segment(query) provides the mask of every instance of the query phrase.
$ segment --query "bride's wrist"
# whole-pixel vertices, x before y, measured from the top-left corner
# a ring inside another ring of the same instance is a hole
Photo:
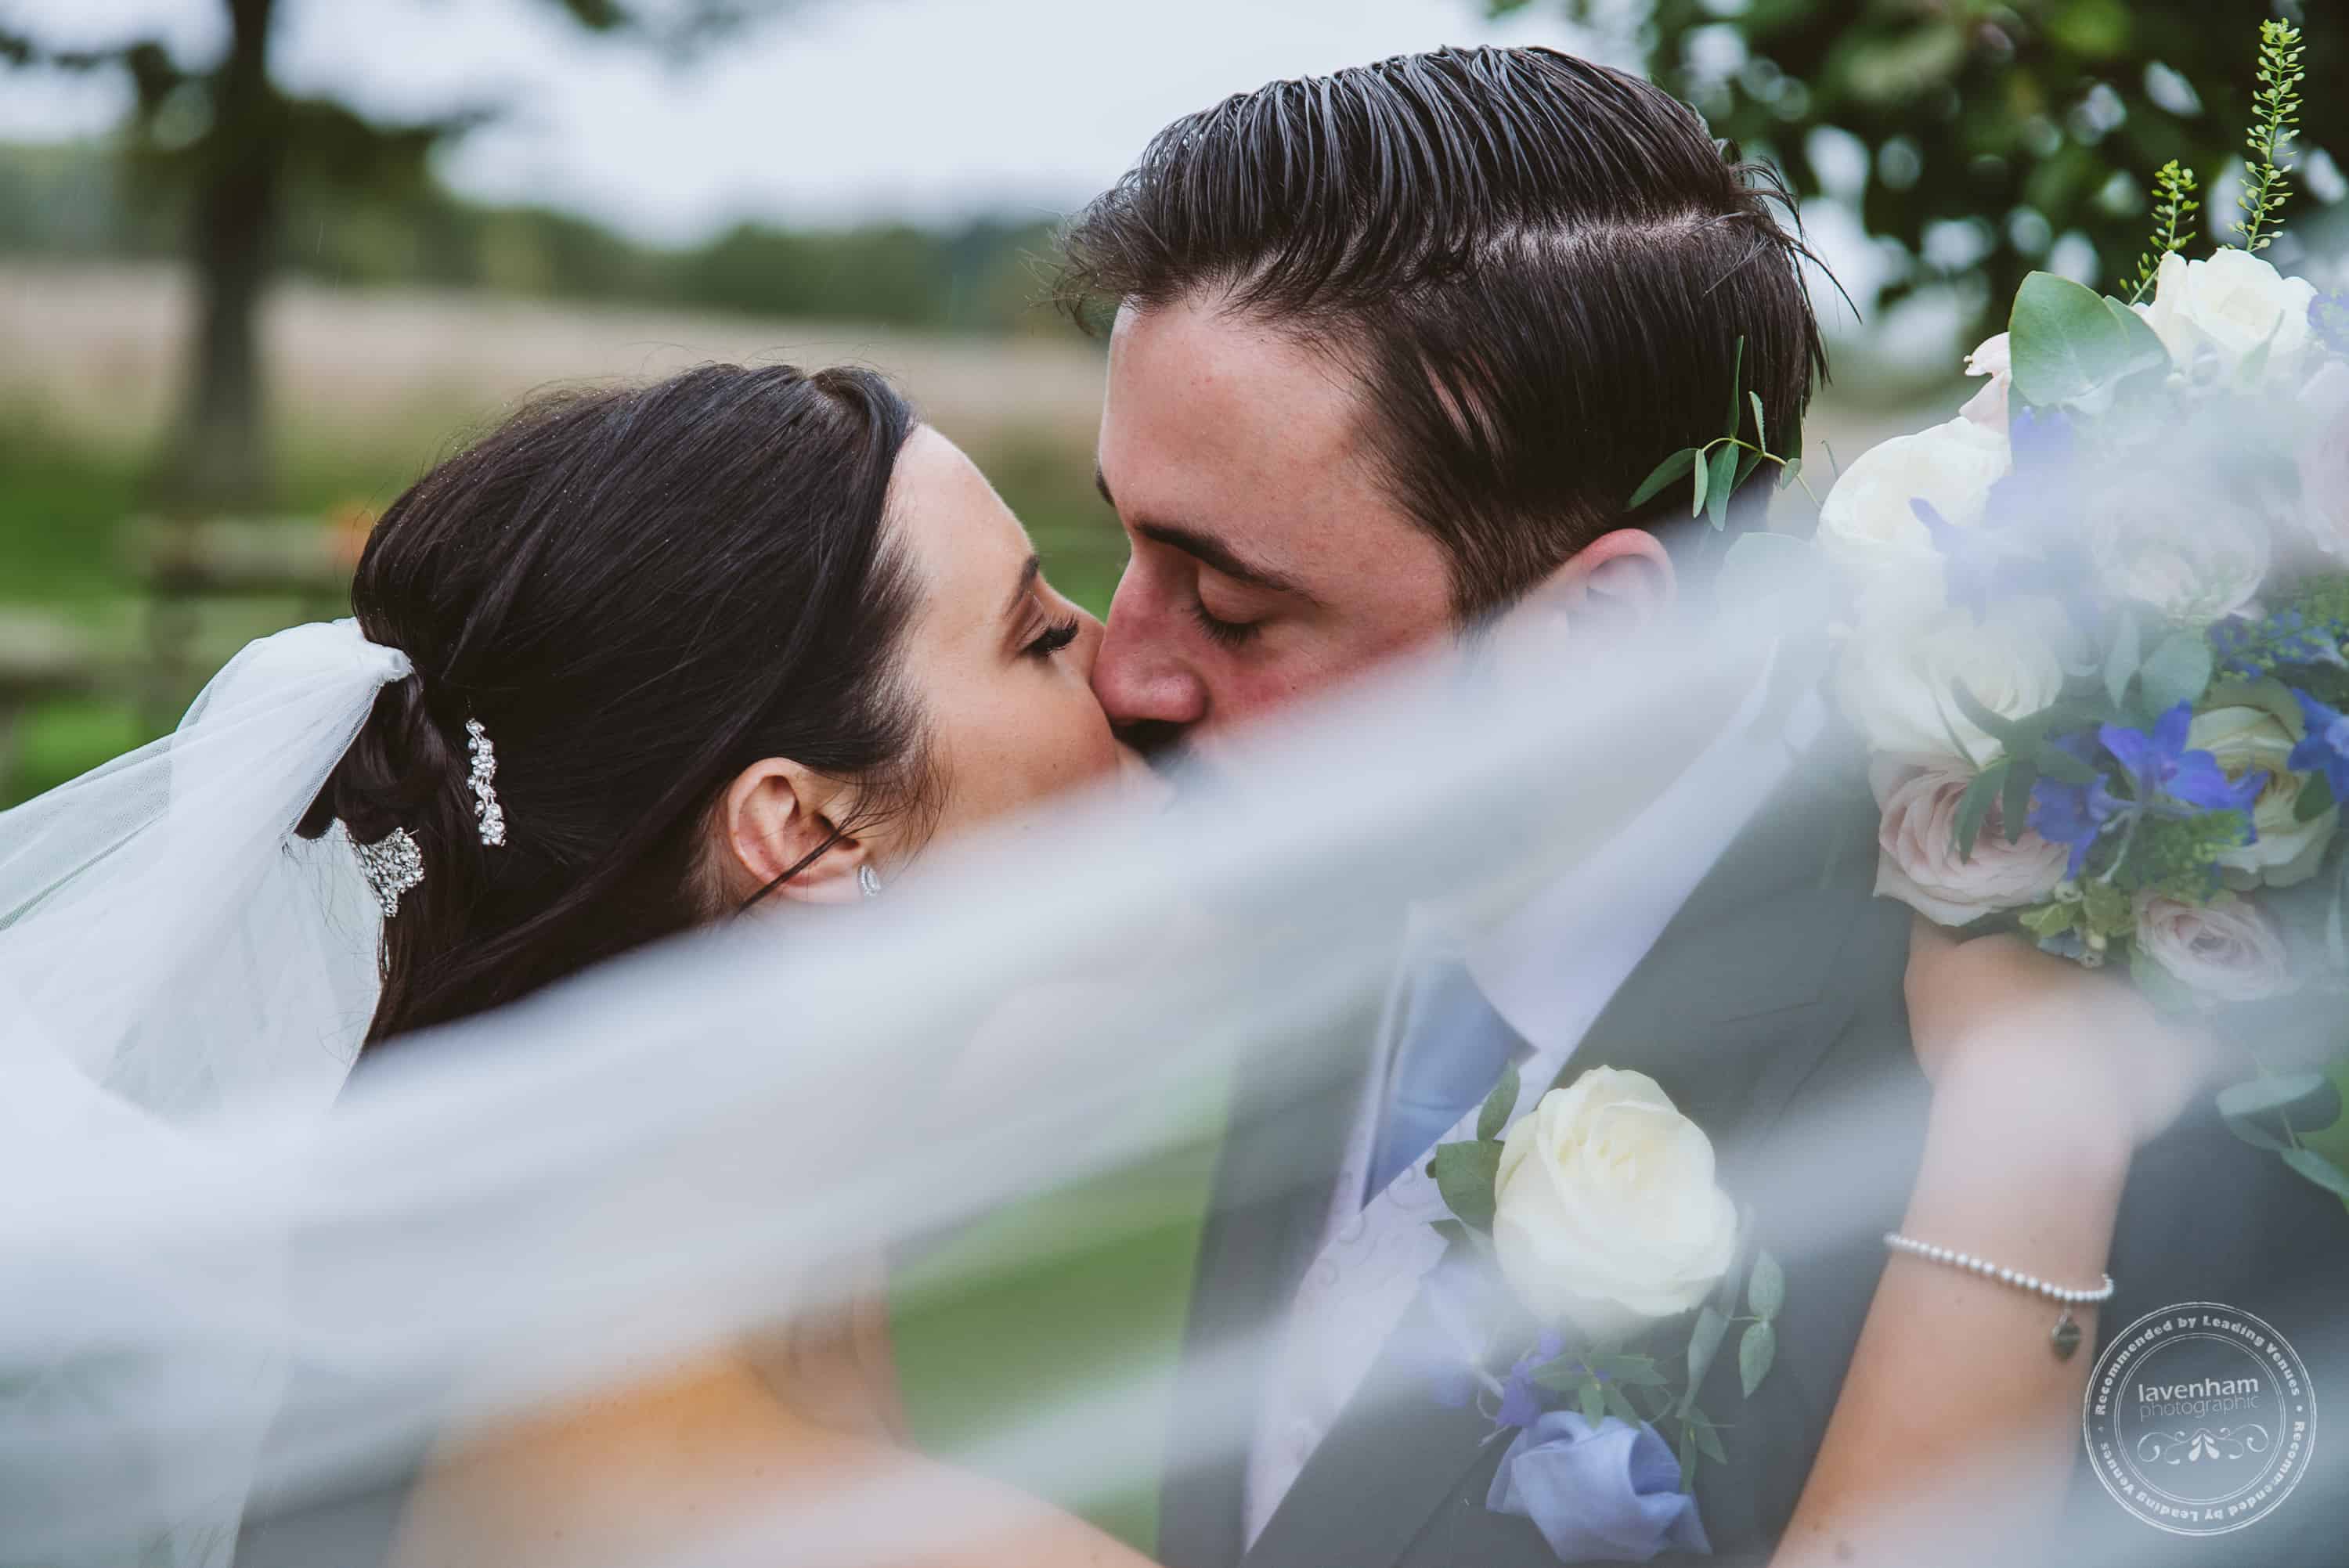
[[[2051,1070],[2044,1060],[2032,1069],[1999,1070],[1995,1064],[1954,1065],[1934,1083],[1930,1119],[1933,1143],[1993,1157],[2015,1179],[2042,1179],[2054,1171],[2083,1179],[2124,1176],[2137,1144],[2131,1109],[2088,1075]]]

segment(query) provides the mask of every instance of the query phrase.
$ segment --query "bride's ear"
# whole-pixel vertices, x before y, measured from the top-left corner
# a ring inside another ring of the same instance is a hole
[[[735,903],[752,898],[812,855],[816,856],[769,896],[809,903],[849,903],[862,896],[856,877],[869,857],[870,846],[856,837],[840,834],[836,824],[852,814],[854,786],[822,776],[789,759],[769,758],[746,768],[727,788],[720,800],[716,826],[722,876]]]

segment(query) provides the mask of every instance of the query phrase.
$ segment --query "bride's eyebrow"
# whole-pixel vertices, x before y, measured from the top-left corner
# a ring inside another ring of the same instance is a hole
[[[1007,619],[1016,616],[1030,595],[1040,573],[1040,557],[1032,552],[1023,564],[1014,586],[1005,602],[1000,614],[1002,617]]]

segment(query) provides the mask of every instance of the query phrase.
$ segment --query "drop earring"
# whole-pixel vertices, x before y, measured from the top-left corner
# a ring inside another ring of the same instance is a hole
[[[864,899],[877,898],[883,890],[881,881],[874,868],[869,863],[858,867],[857,881],[862,894]]]

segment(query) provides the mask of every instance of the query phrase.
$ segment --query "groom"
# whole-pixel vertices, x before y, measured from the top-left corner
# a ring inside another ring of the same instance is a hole
[[[1214,763],[1227,732],[1502,614],[1563,613],[1579,638],[1664,624],[1716,557],[1712,531],[1667,527],[1687,491],[1624,505],[1661,457],[1715,437],[1733,387],[1756,394],[1775,449],[1794,451],[1822,351],[1795,242],[1773,218],[1770,183],[1719,149],[1692,111],[1643,80],[1542,49],[1474,49],[1407,57],[1244,94],[1170,126],[1070,231],[1069,297],[1113,314],[1098,480],[1132,542],[1094,679],[1109,715],[1136,743]],[[1404,1307],[1387,1351],[1354,1366],[1313,1342],[1331,1306],[1398,1293],[1375,1243],[1429,1152],[1512,1066],[1531,1076],[1598,1064],[1649,1073],[1708,1131],[1731,1191],[1805,1193],[1756,1221],[1791,1277],[1775,1369],[1750,1400],[1719,1357],[1702,1402],[1742,1427],[1730,1463],[1707,1467],[1701,1498],[1715,1560],[1766,1561],[1788,1521],[1819,1446],[1913,1174],[1929,1092],[1912,1057],[1901,991],[1908,913],[1872,897],[1875,817],[1857,764],[1813,703],[1777,735],[1726,722],[1607,854],[1490,932],[1413,929],[1399,944],[1393,987],[1322,1080],[1241,1087],[1199,1261],[1159,1553],[1174,1568],[1553,1564],[1558,1554],[1527,1519],[1484,1506],[1502,1449],[1483,1417],[1440,1404],[1401,1348],[1426,1300]],[[2181,1233],[2218,1265],[2257,1257],[2238,1185],[2189,1181],[2205,1142],[2124,1216],[2105,1332],[2165,1303],[2210,1297],[2211,1269],[2176,1255]],[[2281,1223],[2340,1225],[2314,1190],[2264,1194],[2255,1228],[2269,1242]],[[2123,1544],[2165,1553],[2178,1543],[2127,1521]]]

